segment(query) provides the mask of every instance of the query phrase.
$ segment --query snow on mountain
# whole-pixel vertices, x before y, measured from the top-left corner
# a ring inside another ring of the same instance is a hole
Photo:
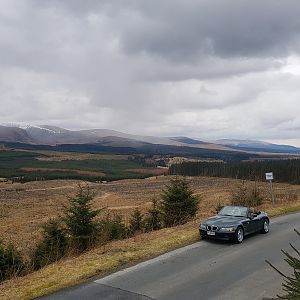
[[[48,145],[67,144],[90,144],[97,143],[118,146],[134,147],[142,143],[159,144],[177,146],[185,146],[218,150],[267,152],[290,153],[300,153],[300,148],[287,145],[277,145],[261,141],[251,140],[223,139],[211,142],[196,139],[192,139],[188,137],[162,137],[135,135],[108,129],[69,130],[55,126],[47,125],[33,125],[21,122],[17,123],[0,123],[0,141],[19,142]]]

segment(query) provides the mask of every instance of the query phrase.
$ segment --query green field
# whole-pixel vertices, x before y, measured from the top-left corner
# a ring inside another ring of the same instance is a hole
[[[38,158],[48,156],[46,155],[32,152],[14,151],[12,150],[8,151],[0,151],[0,178],[9,178],[22,177],[21,182],[36,180],[67,179],[78,179],[94,181],[103,180],[113,180],[137,178],[143,178],[151,176],[151,168],[144,165],[138,162],[129,160],[125,157],[121,159],[93,159],[74,160],[70,159],[61,161],[48,161],[38,160]],[[128,169],[139,169],[140,167],[147,170],[143,174],[139,174],[128,171]],[[83,174],[90,172],[92,174]],[[149,173],[146,172],[149,168]]]

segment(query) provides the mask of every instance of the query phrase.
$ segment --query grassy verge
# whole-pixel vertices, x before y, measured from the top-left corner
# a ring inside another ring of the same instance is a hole
[[[0,287],[0,299],[31,299],[57,290],[69,286],[82,282],[96,275],[101,276],[116,270],[125,265],[135,263],[152,257],[193,242],[198,239],[197,224],[189,224],[181,227],[165,229],[158,232],[154,232],[142,235],[126,240],[114,242],[108,245],[96,248],[80,256],[66,259],[62,261],[49,266],[29,275],[4,282]]]
[[[29,275],[4,282],[0,287],[0,299],[30,299],[50,293],[66,287],[71,286],[86,281],[95,276],[102,276],[115,271],[125,266],[137,263],[139,262],[194,242],[199,239],[197,226],[199,221],[173,228],[169,228],[154,232],[140,235],[127,240],[113,242],[107,245],[96,248],[84,254],[77,257],[71,257],[49,266]],[[290,213],[300,211],[300,202],[289,205],[281,206],[267,209],[268,214],[272,217]]]
[[[298,203],[294,204],[293,204],[286,206],[281,206],[267,209],[267,212],[270,217],[274,217],[278,216],[292,213],[300,211],[300,204]]]

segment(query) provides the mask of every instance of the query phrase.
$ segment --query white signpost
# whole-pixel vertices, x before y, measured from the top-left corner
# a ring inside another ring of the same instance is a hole
[[[270,173],[265,173],[266,179],[266,180],[270,182],[270,188],[272,199],[273,206],[275,204],[275,200],[273,190],[272,180],[274,180],[273,172],[268,172]]]

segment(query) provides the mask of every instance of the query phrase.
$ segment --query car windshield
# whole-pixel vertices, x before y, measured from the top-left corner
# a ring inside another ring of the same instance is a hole
[[[246,207],[232,206],[226,206],[221,209],[221,210],[218,214],[218,215],[225,216],[231,216],[242,217],[246,217],[247,215],[247,209]]]

